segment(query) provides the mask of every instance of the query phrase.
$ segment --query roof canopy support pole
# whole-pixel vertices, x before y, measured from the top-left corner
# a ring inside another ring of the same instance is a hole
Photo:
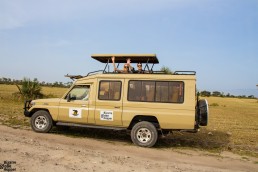
[[[110,66],[108,65],[108,72],[110,72]],[[109,64],[109,58],[108,60],[108,64]]]
[[[103,71],[103,73],[107,73],[106,71],[107,65],[108,67],[108,73],[109,71],[109,64],[108,66],[109,62],[109,58],[108,60]]]
[[[151,69],[152,72],[153,70],[154,64],[153,62]]]
[[[144,68],[145,71],[146,67],[148,68],[148,71],[150,71],[148,63],[149,61],[149,57],[147,61],[147,62]]]

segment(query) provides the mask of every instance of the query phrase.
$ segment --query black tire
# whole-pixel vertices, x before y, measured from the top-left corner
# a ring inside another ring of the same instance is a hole
[[[208,124],[209,110],[208,103],[206,99],[202,99],[200,100],[199,101],[199,124],[202,126],[207,126]]]
[[[32,129],[36,132],[42,133],[46,133],[50,131],[53,125],[53,121],[51,116],[48,112],[43,110],[38,110],[40,111],[35,112],[32,116],[30,121]]]
[[[131,139],[133,143],[139,146],[144,147],[150,147],[154,146],[157,141],[158,137],[158,133],[156,128],[152,123],[145,121],[137,123],[133,126],[133,127],[131,131]]]

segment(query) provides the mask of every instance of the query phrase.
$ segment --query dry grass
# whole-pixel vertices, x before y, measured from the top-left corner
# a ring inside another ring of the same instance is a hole
[[[254,155],[258,156],[258,103],[256,99],[249,99],[227,98],[222,98],[210,97],[208,99],[209,103],[216,103],[220,106],[210,107],[210,123],[207,129],[211,131],[219,131],[226,134],[229,138],[229,143],[228,148],[238,152],[247,152]]]
[[[257,100],[253,99],[224,98],[216,97],[210,97],[206,98],[211,106],[209,106],[210,114],[209,119],[209,123],[207,127],[202,127],[200,131],[196,134],[175,132],[172,136],[162,140],[160,145],[163,146],[173,145],[174,147],[185,148],[195,148],[219,152],[226,150],[228,150],[239,154],[250,155],[258,158],[258,104]]]
[[[4,124],[10,126],[20,128],[20,127],[29,126],[29,119],[24,117],[23,112],[24,102],[25,101],[13,94],[19,91],[15,85],[6,85],[0,84],[0,124]],[[49,95],[52,97],[60,97],[64,94],[67,89],[68,88],[59,88],[47,87],[43,87],[42,91],[44,95]]]
[[[210,151],[220,152],[224,150],[228,150],[237,153],[251,156],[258,157],[258,101],[254,99],[223,98],[214,97],[207,98],[210,105],[210,117],[208,127],[202,127],[200,131],[197,134],[181,132],[176,132],[172,135],[164,139],[159,140],[156,146],[158,148],[176,148],[180,149],[184,148],[191,149],[195,148]],[[3,124],[14,127],[21,128],[29,126],[29,119],[24,117],[23,112],[23,100],[19,100],[15,97],[12,96],[14,92],[18,91],[15,85],[0,85],[0,124]],[[62,133],[72,136],[81,131],[81,135],[80,136],[97,138],[111,140],[115,140],[123,142],[130,142],[130,140],[127,136],[123,136],[118,131],[115,135],[113,131],[105,130],[94,130],[94,132],[89,132],[88,130],[92,131],[92,129],[73,129],[72,131],[60,131],[54,128],[53,132]],[[43,94],[47,95],[51,95],[51,97],[61,97],[67,90],[67,88],[61,88],[43,87]],[[96,133],[94,134],[88,134],[90,133]],[[73,130],[77,131],[73,132]]]

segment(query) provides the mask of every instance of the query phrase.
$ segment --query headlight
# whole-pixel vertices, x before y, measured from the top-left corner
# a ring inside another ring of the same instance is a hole
[[[30,107],[34,106],[36,103],[33,101],[30,102]]]

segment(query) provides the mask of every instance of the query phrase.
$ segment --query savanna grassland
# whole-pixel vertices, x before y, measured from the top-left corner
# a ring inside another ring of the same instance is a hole
[[[243,155],[258,157],[258,101],[254,99],[225,98],[217,97],[206,97],[209,103],[210,116],[209,117],[209,123],[207,127],[202,127],[198,133],[175,132],[167,137],[159,140],[155,147],[159,149],[167,148],[176,149],[193,149],[209,151],[218,153],[226,150]],[[6,85],[0,84],[0,124],[10,126],[14,128],[29,128],[29,119],[24,117],[23,112],[23,108],[24,104],[22,99],[15,94],[18,90],[15,85]],[[116,133],[104,130],[93,130],[98,132],[94,133],[94,138],[102,138],[114,141],[118,140],[123,142],[130,142],[129,139],[120,135],[114,136]],[[67,88],[43,87],[42,93],[48,97],[61,97],[67,90]],[[76,136],[81,137],[93,137],[91,132],[86,132],[91,129],[80,130],[81,135],[78,135],[78,131],[76,131]],[[67,135],[71,136],[75,135],[75,132],[71,131],[56,132],[59,133],[64,133]]]

